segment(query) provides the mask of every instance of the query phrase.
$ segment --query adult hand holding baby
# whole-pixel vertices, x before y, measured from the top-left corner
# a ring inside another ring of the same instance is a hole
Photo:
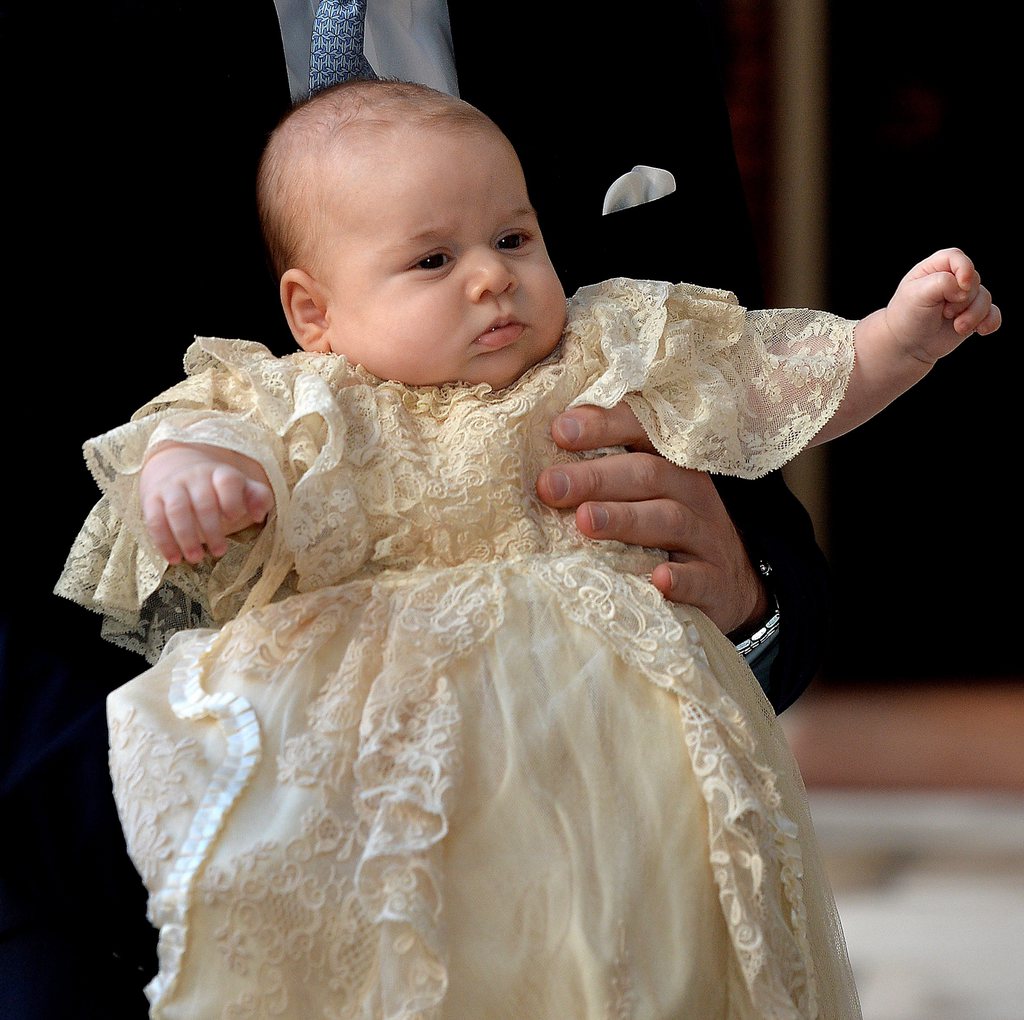
[[[727,634],[763,618],[769,610],[767,593],[709,474],[676,466],[655,453],[654,448],[627,403],[608,409],[592,406],[578,407],[555,418],[551,435],[561,448],[572,451],[587,451],[622,445],[630,451],[546,468],[538,477],[536,488],[540,499],[553,508],[575,508],[577,528],[587,537],[667,550],[670,559],[653,570],[652,581],[667,599],[697,607]]]

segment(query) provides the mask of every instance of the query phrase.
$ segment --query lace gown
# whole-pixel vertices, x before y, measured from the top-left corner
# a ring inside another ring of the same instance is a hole
[[[298,353],[281,359],[244,340],[197,339],[186,356],[187,378],[140,410],[129,423],[85,445],[102,496],[74,545],[57,591],[105,614],[105,636],[146,653],[152,667],[109,696],[110,760],[116,800],[133,860],[150,890],[150,918],[160,929],[160,972],[148,988],[153,1016],[191,1020],[234,1017],[564,1020],[860,1016],[840,927],[819,856],[800,778],[768,702],[736,650],[700,612],[669,604],[648,581],[663,553],[581,537],[571,515],[546,508],[533,495],[539,469],[570,457],[549,440],[550,419],[571,404],[629,402],[660,451],[693,468],[755,476],[782,465],[814,435],[839,404],[853,360],[853,323],[814,311],[744,312],[726,292],[614,279],[576,294],[561,347],[511,387],[493,393],[487,385],[414,388],[377,379],[340,357]],[[240,534],[216,565],[167,567],[143,533],[135,484],[147,447],[169,439],[216,443],[258,459],[273,484],[277,508],[265,527]]]

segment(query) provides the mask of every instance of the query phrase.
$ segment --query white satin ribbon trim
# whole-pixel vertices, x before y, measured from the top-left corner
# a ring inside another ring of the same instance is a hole
[[[244,697],[230,692],[206,693],[201,686],[202,660],[219,635],[215,632],[196,640],[192,649],[172,671],[169,696],[170,706],[179,718],[191,721],[213,716],[221,728],[227,744],[225,757],[211,779],[192,821],[186,838],[174,861],[166,885],[150,902],[150,920],[159,930],[158,951],[159,973],[144,989],[152,1007],[151,1017],[158,1017],[160,1003],[173,987],[178,975],[186,943],[187,917],[194,880],[209,852],[227,814],[241,793],[261,757],[261,741],[258,721],[252,706]]]

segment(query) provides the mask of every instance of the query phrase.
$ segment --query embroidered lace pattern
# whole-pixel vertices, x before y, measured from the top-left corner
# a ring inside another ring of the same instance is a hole
[[[566,586],[576,597],[565,600],[566,613],[615,646],[621,655],[651,681],[677,694],[685,742],[709,809],[709,842],[714,875],[735,948],[755,1001],[765,1016],[814,1016],[813,960],[806,939],[806,921],[801,882],[802,866],[797,827],[784,813],[774,771],[759,761],[754,736],[741,709],[717,687],[702,648],[702,639],[694,623],[663,612],[658,591],[635,577],[596,569],[580,557],[543,565],[537,572],[550,584]],[[780,862],[780,887],[772,887],[763,865],[771,859]],[[692,654],[678,654],[681,647]]]
[[[158,866],[168,864],[175,852],[165,825],[169,815],[188,809],[188,817],[195,808],[183,783],[182,760],[196,756],[196,741],[190,738],[174,741],[167,736],[135,723],[133,711],[111,721],[109,738],[112,752],[110,756],[112,782],[120,805],[124,805],[121,821],[134,854],[134,859],[144,881],[150,883],[156,879]]]
[[[461,665],[501,632],[510,600],[528,583],[639,675],[675,698],[686,755],[706,805],[709,863],[753,1017],[815,1017],[825,983],[843,985],[844,976],[826,975],[808,933],[832,905],[806,896],[807,819],[793,811],[803,792],[774,743],[774,720],[724,691],[704,651],[713,630],[698,614],[670,608],[644,578],[662,553],[585,540],[571,520],[530,496],[539,469],[570,457],[549,440],[549,420],[571,403],[630,404],[658,449],[678,464],[753,477],[774,470],[801,450],[837,408],[853,363],[852,323],[816,312],[745,312],[724,292],[615,280],[581,291],[570,304],[569,327],[560,349],[505,391],[481,386],[407,387],[378,380],[339,357],[299,354],[280,359],[244,340],[199,339],[186,356],[187,378],[143,407],[129,423],[85,445],[87,460],[103,494],[70,553],[57,591],[103,614],[105,634],[172,671],[175,736],[139,721],[130,709],[114,717],[112,767],[130,849],[152,891],[151,912],[161,928],[161,973],[150,991],[157,1009],[195,952],[188,938],[192,910],[218,917],[215,952],[227,975],[225,1017],[287,1016],[303,983],[322,982],[337,991],[335,1017],[433,1017],[450,980],[444,933],[444,846],[464,779]],[[167,568],[142,528],[135,481],[147,452],[166,440],[218,443],[260,461],[274,489],[277,507],[264,528],[239,534],[215,566]],[[224,838],[224,825],[260,829],[254,803],[270,788],[287,789],[294,823],[242,844]],[[628,946],[607,978],[607,1015],[632,1016]],[[204,718],[221,733],[216,771],[205,771],[189,727]],[[298,699],[269,743],[259,705]],[[174,847],[159,834],[172,816],[189,833]]]

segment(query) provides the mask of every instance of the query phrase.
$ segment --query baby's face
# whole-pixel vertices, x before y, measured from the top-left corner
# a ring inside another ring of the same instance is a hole
[[[327,340],[332,352],[343,354],[379,377],[421,386],[449,382],[487,383],[496,389],[511,384],[528,368],[547,356],[558,343],[565,320],[565,295],[549,259],[515,151],[498,133],[400,128],[400,158],[380,161],[362,153],[338,166],[339,192],[324,188],[329,210],[326,253],[316,278],[327,294]]]

